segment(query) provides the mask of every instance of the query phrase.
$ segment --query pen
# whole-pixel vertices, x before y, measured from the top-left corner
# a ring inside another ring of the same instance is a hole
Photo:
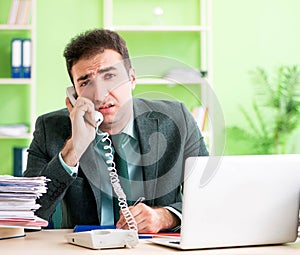
[[[144,201],[145,199],[145,197],[140,197],[135,201],[136,202],[132,205],[135,206],[140,203]]]

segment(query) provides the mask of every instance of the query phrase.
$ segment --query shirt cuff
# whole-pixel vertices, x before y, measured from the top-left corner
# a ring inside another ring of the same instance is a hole
[[[70,176],[75,177],[77,176],[79,166],[79,162],[74,166],[68,166],[64,161],[61,155],[61,151],[58,156],[59,156],[59,160],[63,167],[70,175]]]
[[[177,216],[180,220],[181,223],[182,217],[182,213],[179,212],[179,211],[172,207],[168,206],[165,206],[167,207],[163,207],[165,208]],[[179,230],[181,227],[181,225],[178,225],[171,229],[171,231],[175,232]]]

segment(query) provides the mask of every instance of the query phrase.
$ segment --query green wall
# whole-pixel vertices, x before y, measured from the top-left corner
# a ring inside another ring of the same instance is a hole
[[[281,65],[289,65],[300,64],[300,33],[298,33],[298,25],[300,22],[299,10],[300,6],[300,1],[294,0],[253,0],[249,1],[231,0],[213,0],[213,39],[214,87],[220,99],[225,115],[227,125],[243,125],[241,112],[237,110],[237,105],[245,105],[250,108],[250,102],[253,96],[254,88],[250,81],[249,71],[253,70],[258,66],[263,67],[270,71],[274,71],[274,69]]]
[[[300,1],[296,0],[250,0],[212,0],[213,4],[212,28],[213,42],[213,86],[221,104],[225,116],[226,126],[239,126],[247,129],[244,118],[238,108],[242,105],[251,111],[251,101],[254,95],[254,88],[250,81],[249,72],[259,65],[271,71],[282,64],[299,64],[300,58],[300,36],[298,32]],[[102,26],[102,0],[37,0],[37,115],[64,107],[65,89],[70,84],[62,55],[65,46],[73,36],[85,30]],[[196,23],[199,17],[191,15],[193,9],[198,8],[197,1],[193,0],[146,1],[126,0],[128,1],[115,0],[116,3],[122,4],[116,19],[132,22],[132,17],[140,20],[141,24],[152,18],[150,14],[144,16],[135,11],[134,7],[137,3],[145,9],[159,5],[165,8],[165,24],[184,23]],[[185,40],[180,41],[180,48],[172,42],[181,39],[177,37],[168,40],[154,33],[149,35],[144,34],[137,40],[130,34],[124,36],[128,42],[129,51],[137,55],[158,54],[167,54],[175,57],[179,60],[196,67],[201,64],[197,61],[193,61],[198,54],[196,44],[185,44]],[[173,93],[172,97],[175,97],[186,102],[190,109],[198,102],[178,85],[176,88],[164,87],[162,93]],[[11,168],[8,149],[13,141],[0,141],[0,152],[5,157],[0,157],[0,173],[9,172]],[[232,132],[227,139],[227,145],[234,145],[236,140]],[[135,94],[143,94],[147,88],[137,87]],[[294,150],[297,150],[298,136],[294,135],[293,142]],[[179,6],[181,13],[173,13],[170,8]],[[159,38],[165,47],[156,48],[156,43]],[[3,40],[7,40],[7,35],[0,34],[0,47]],[[0,5],[0,16],[5,17],[4,10]],[[23,144],[28,142],[21,140],[15,144]],[[195,35],[190,34],[191,39],[195,39]],[[182,38],[188,36],[183,33]],[[3,102],[2,91],[0,97]],[[230,152],[235,153],[235,149]]]
[[[63,51],[66,45],[73,36],[81,32],[101,25],[101,16],[98,14],[102,12],[102,3],[98,0],[90,0],[86,1],[76,0],[44,0],[42,1],[37,1],[37,115],[51,111],[65,106],[65,90],[70,84],[63,57]]]
[[[259,66],[265,68],[268,72],[272,72],[281,65],[300,65],[300,35],[298,32],[300,1],[294,0],[253,0],[249,1],[231,0],[213,0],[213,57],[214,87],[222,106],[227,127],[232,126],[242,127],[249,130],[244,118],[239,108],[242,104],[253,115],[251,103],[254,96],[255,90],[254,84],[250,83],[250,76],[249,72]],[[247,143],[242,145],[236,136],[231,130],[228,134],[227,139],[227,147],[235,147],[230,150],[233,153],[249,153],[250,148],[247,148]],[[300,152],[300,133],[298,129],[291,137],[289,141],[289,152]],[[236,143],[240,146],[236,149]]]

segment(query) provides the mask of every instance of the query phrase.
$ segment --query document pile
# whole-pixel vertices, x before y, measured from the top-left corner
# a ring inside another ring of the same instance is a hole
[[[40,197],[47,190],[46,185],[47,179],[44,177],[16,177],[5,175],[0,176],[0,227],[17,226],[27,228],[39,228],[48,225],[48,222],[36,216],[34,212],[39,209],[40,205],[36,203],[36,199]]]

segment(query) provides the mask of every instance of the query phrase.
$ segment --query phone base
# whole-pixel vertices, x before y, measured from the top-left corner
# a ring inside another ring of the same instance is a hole
[[[66,238],[69,243],[80,246],[92,249],[104,249],[119,248],[123,248],[127,247],[129,248],[133,247],[137,245],[139,241],[137,232],[133,230],[111,229],[107,229],[103,230],[94,230],[75,233],[66,234]]]

